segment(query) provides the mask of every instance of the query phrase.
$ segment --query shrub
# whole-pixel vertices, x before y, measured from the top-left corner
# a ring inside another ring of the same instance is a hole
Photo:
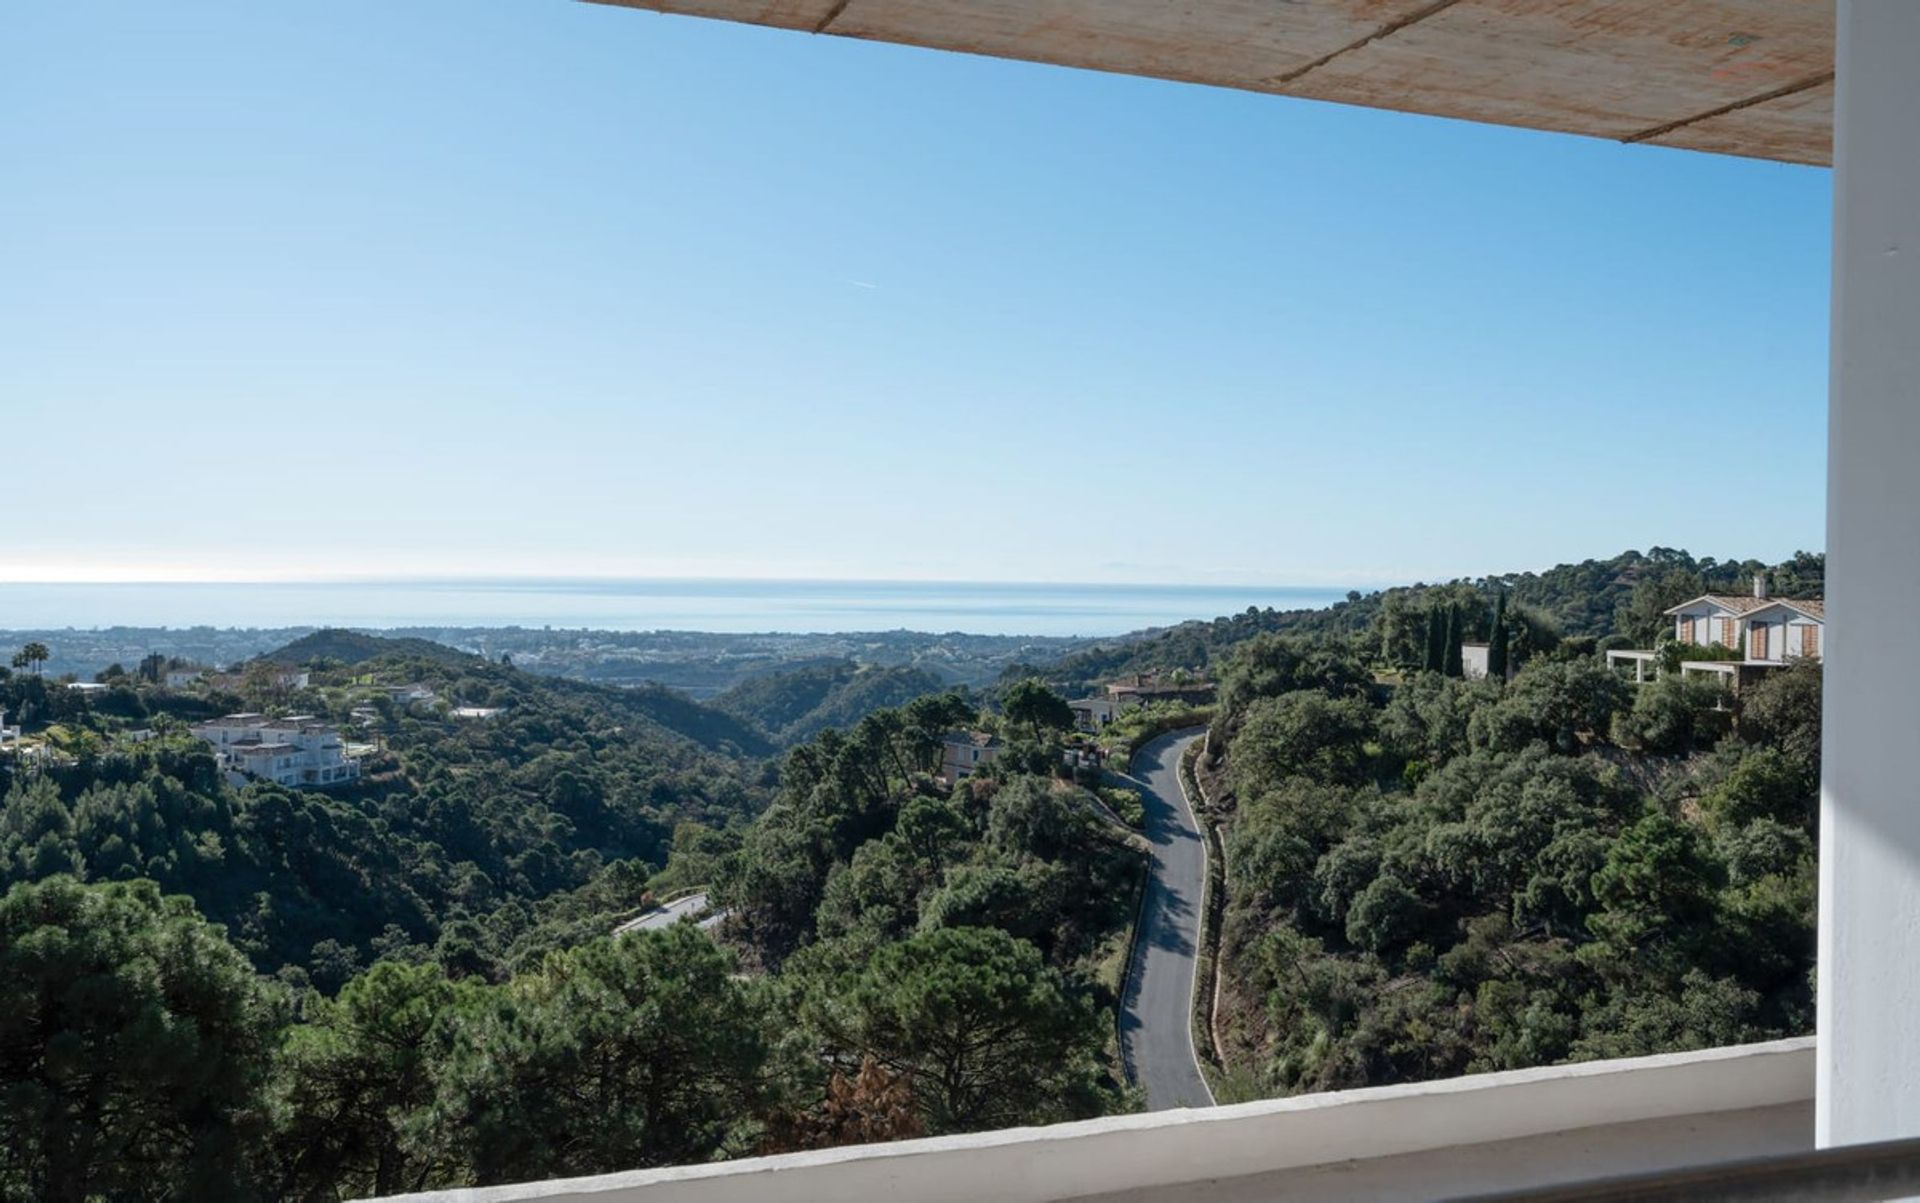
[[[1618,744],[1655,752],[1678,751],[1693,745],[1704,731],[1699,717],[1722,700],[1725,693],[1717,683],[1691,680],[1678,676],[1667,676],[1637,688],[1631,709],[1615,713],[1611,726],[1612,740]]]

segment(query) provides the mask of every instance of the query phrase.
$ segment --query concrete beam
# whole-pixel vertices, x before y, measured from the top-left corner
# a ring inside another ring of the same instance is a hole
[[[1630,141],[1804,163],[1826,163],[1830,159],[1833,53],[1832,8],[1815,0],[1360,0],[791,0],[592,0],[597,2],[783,28]]]

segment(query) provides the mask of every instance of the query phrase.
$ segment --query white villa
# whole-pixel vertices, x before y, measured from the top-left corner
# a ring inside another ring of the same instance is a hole
[[[0,708],[0,746],[20,740],[21,732],[18,726],[7,727],[5,720],[6,714],[5,708]]]
[[[269,780],[288,787],[329,786],[357,779],[360,769],[358,761],[347,756],[336,727],[304,714],[275,720],[256,713],[240,713],[192,726],[192,734],[212,745],[222,768],[245,779]]]
[[[1764,575],[1756,575],[1751,595],[1707,594],[1664,611],[1674,622],[1674,639],[1682,645],[1717,646],[1743,653],[1740,660],[1683,660],[1682,672],[1714,673],[1736,680],[1755,671],[1781,667],[1794,660],[1822,659],[1825,641],[1823,600],[1771,597]],[[1657,652],[1620,648],[1606,653],[1610,665],[1632,665],[1635,681],[1646,681],[1657,669]]]

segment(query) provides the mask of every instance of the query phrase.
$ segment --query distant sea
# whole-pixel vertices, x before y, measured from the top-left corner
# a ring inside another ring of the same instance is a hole
[[[1248,608],[1320,608],[1344,597],[1345,589],[1176,585],[725,580],[461,580],[298,583],[0,583],[0,630],[135,627],[562,627],[638,631],[838,633],[889,630],[1007,635],[1102,636],[1243,612]]]

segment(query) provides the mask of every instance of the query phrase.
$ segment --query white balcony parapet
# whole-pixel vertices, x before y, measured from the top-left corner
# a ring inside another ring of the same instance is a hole
[[[1216,1107],[1111,1117],[1089,1121],[532,1183],[395,1196],[420,1203],[500,1203],[571,1199],[583,1203],[813,1203],[818,1200],[1031,1203],[1104,1197],[1126,1201],[1183,1197],[1182,1186],[1215,1203],[1241,1199],[1322,1197],[1421,1198],[1542,1186],[1574,1178],[1632,1174],[1686,1165],[1803,1151],[1813,1147],[1814,1041],[1810,1037],[1703,1051],[1538,1068]]]

